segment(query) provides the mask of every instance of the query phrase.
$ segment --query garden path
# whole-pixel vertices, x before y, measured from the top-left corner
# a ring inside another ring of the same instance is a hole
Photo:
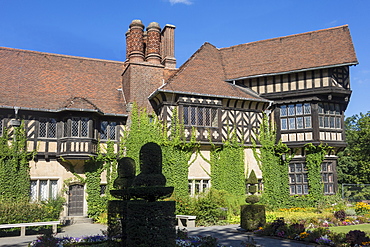
[[[188,232],[189,236],[201,235],[206,236],[210,235],[219,239],[219,243],[227,246],[240,247],[241,241],[246,241],[251,235],[257,243],[263,247],[295,247],[314,246],[299,242],[272,238],[252,236],[252,234],[243,232],[238,230],[238,225],[228,225],[226,226],[198,227],[192,227],[188,228]],[[78,237],[101,234],[103,230],[107,230],[105,225],[85,223],[80,223],[78,224],[74,224],[63,228],[61,232],[56,235],[60,237],[62,236]],[[28,235],[24,237],[0,237],[0,247],[24,247],[28,246],[28,243],[36,239],[38,237],[34,235]]]

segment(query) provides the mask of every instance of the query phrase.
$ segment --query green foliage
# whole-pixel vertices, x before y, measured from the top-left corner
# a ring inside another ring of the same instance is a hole
[[[173,111],[171,122],[161,122],[157,117],[150,117],[145,109],[139,109],[135,103],[132,111],[130,128],[127,132],[122,143],[126,152],[125,156],[133,158],[138,165],[139,163],[139,153],[142,146],[149,142],[154,142],[161,146],[162,152],[162,171],[167,180],[166,186],[171,186],[175,187],[174,193],[179,196],[184,196],[188,194],[188,173],[189,161],[193,152],[198,146],[193,135],[190,142],[186,142],[183,132],[183,126],[179,123],[176,108]],[[137,164],[137,173],[139,173],[139,167]]]
[[[288,164],[292,157],[293,156],[287,155],[289,148],[280,141],[276,144],[276,133],[273,126],[269,124],[267,116],[265,114],[263,120],[260,126],[260,132],[258,136],[258,141],[261,146],[258,149],[256,141],[253,144],[253,152],[262,172],[263,176],[264,190],[262,196],[262,202],[273,208],[280,208],[285,207],[290,198],[289,191]],[[282,159],[282,154],[286,155],[286,160]]]
[[[65,201],[65,199],[61,197],[57,197],[56,199],[49,199],[48,201],[40,202],[30,202],[27,200],[0,200],[0,224],[24,223],[27,222],[39,222],[46,221],[59,220],[60,214],[63,209],[63,204]]]
[[[15,200],[21,200],[29,197],[30,180],[29,169],[29,160],[33,158],[35,152],[27,152],[27,140],[23,122],[20,127],[14,127],[13,139],[10,139],[9,132],[6,128],[0,139],[0,197],[7,198],[11,198]]]
[[[346,140],[348,144],[344,151],[338,154],[339,158],[338,163],[338,183],[370,183],[370,111],[365,114],[361,113],[358,116],[357,114],[351,117],[346,118],[345,123],[345,128]]]
[[[331,148],[326,145],[320,144],[316,146],[311,143],[309,143],[304,146],[306,153],[306,166],[308,174],[308,178],[309,194],[311,198],[315,201],[319,201],[323,196],[323,185],[321,171],[321,165],[326,155]]]
[[[233,195],[239,196],[245,194],[245,186],[244,163],[244,147],[238,141],[235,133],[232,133],[222,146],[216,146],[211,142],[212,147],[211,152],[211,157],[210,161],[211,167],[211,172],[212,186],[217,190],[223,190]]]
[[[91,159],[86,161],[84,166],[85,170],[86,180],[85,178],[87,196],[88,212],[87,212],[89,217],[95,220],[101,219],[101,215],[107,214],[107,203],[109,199],[112,199],[109,192],[113,187],[114,178],[117,176],[117,156],[114,152],[114,144],[112,141],[108,141],[106,150],[102,150],[98,149],[96,157],[91,157]],[[106,171],[106,175],[107,185],[105,195],[100,195],[101,175],[103,171]]]

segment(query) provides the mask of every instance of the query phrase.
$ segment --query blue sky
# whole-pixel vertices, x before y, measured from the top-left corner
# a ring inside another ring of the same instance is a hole
[[[136,0],[22,0],[0,0],[0,46],[78,56],[121,61],[125,61],[125,34],[132,19],[141,19],[146,26],[151,22],[156,21],[162,26],[171,24],[176,26],[176,38],[175,50],[178,66],[185,62],[204,42],[209,42],[219,48],[245,43],[348,24],[351,32],[357,55],[360,64],[351,68],[351,84],[353,92],[346,116],[368,112],[370,107],[370,1],[366,0],[279,0]]]

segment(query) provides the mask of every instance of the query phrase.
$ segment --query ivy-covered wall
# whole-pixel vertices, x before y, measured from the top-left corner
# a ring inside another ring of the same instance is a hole
[[[9,137],[9,132],[6,128],[0,139],[0,199],[20,200],[24,199],[28,200],[30,187],[29,160],[34,156],[34,152],[27,152],[25,128],[23,122],[20,127],[14,127],[13,136]]]

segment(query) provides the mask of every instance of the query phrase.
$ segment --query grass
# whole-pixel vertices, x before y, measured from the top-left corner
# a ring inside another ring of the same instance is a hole
[[[360,224],[358,225],[351,225],[345,226],[329,227],[329,230],[334,232],[337,233],[348,233],[349,231],[356,230],[360,230],[366,232],[368,234],[370,234],[370,224]]]

